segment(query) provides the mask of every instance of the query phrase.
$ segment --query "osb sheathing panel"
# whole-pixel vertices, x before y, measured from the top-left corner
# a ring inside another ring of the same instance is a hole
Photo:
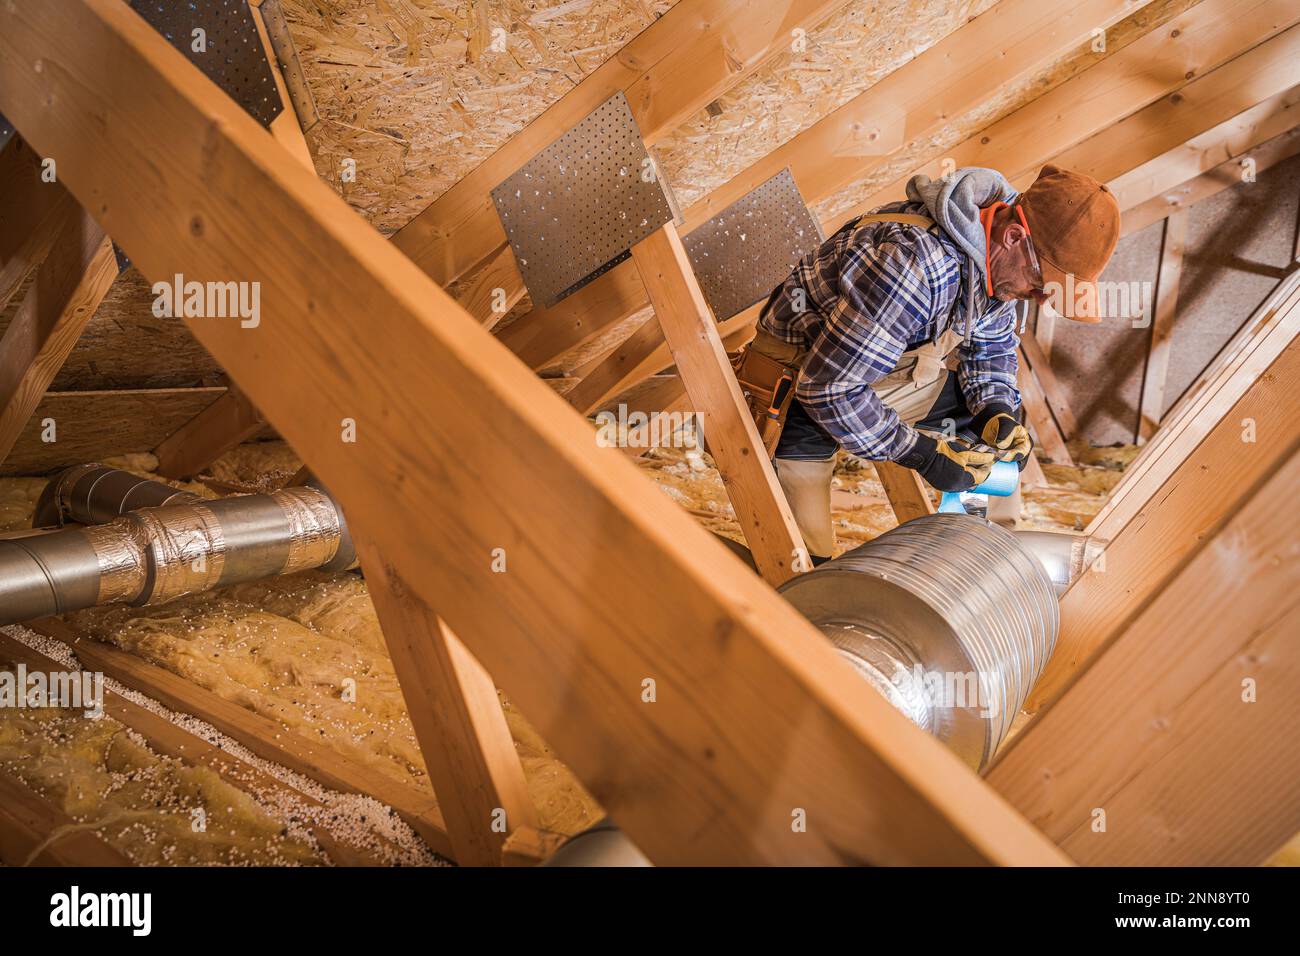
[[[785,49],[769,65],[722,96],[710,110],[702,111],[657,146],[661,168],[665,170],[683,204],[692,203],[815,123],[992,6],[997,0],[875,0],[850,4],[821,27],[807,32],[805,50]]]
[[[1090,44],[1081,44],[1063,57],[1035,74],[1018,82],[1004,84],[997,93],[974,109],[955,116],[934,136],[910,142],[890,161],[829,199],[814,205],[814,209],[824,220],[865,201],[880,189],[937,157],[945,151],[1026,105],[1033,100],[1114,54],[1153,29],[1197,4],[1201,0],[1155,0],[1107,30],[1104,53],[1093,52]]]
[[[283,0],[282,6],[322,120],[308,134],[319,174],[340,189],[351,205],[383,233],[395,232],[673,5],[676,0],[475,0],[471,2],[424,0]],[[345,159],[356,161],[356,182],[341,182]],[[504,30],[504,50],[494,49],[494,30]]]
[[[224,388],[200,388],[102,392],[51,392],[44,397],[7,458],[0,465],[0,475],[41,475],[65,466],[136,452],[149,452],[165,438],[226,392]],[[44,423],[53,421],[52,434]]]

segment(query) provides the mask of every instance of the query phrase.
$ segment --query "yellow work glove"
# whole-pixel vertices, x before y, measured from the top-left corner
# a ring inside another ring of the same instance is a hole
[[[1009,408],[1002,406],[991,406],[983,411],[975,423],[979,425],[979,432],[982,442],[998,451],[998,460],[1015,462],[1023,468],[1033,448],[1033,442],[1027,429],[1018,421]]]
[[[982,483],[988,478],[996,458],[993,453],[979,450],[962,439],[936,439],[920,433],[914,450],[899,460],[900,464],[914,469],[933,487],[940,491],[953,492],[968,490]]]

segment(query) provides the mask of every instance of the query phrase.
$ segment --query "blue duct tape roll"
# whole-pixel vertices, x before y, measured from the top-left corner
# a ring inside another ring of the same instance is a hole
[[[1004,497],[1013,494],[1018,486],[1020,475],[1020,469],[1016,463],[1008,461],[999,461],[995,463],[987,480],[965,493],[972,494],[980,494]],[[943,492],[937,509],[939,513],[966,513],[960,493]]]

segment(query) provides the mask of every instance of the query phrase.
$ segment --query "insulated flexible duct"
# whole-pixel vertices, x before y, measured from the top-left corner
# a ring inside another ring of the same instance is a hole
[[[299,486],[263,495],[234,496],[209,502],[193,496],[176,497],[175,490],[156,482],[142,483],[126,473],[78,468],[56,477],[38,509],[38,520],[92,520],[117,514],[134,501],[164,501],[168,503],[133,510],[104,524],[0,541],[0,625],[106,604],[123,603],[138,606],[158,604],[192,593],[309,569],[342,570],[355,565],[356,557],[343,515],[323,489]]]
[[[1037,556],[1018,542],[1016,535],[981,518],[962,514],[937,514],[914,519],[782,586],[781,593],[825,634],[855,669],[912,721],[941,740],[973,767],[984,768],[998,747],[1054,648],[1060,619],[1054,583]]]

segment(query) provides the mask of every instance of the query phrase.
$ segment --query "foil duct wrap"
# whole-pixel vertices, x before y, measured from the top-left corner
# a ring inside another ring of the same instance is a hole
[[[80,529],[67,533],[83,535],[93,549],[98,563],[99,579],[98,604],[119,603],[133,603],[144,596],[149,582],[149,540],[143,529],[129,518],[123,518],[108,524]]]
[[[221,577],[226,557],[226,545],[220,522],[207,505],[189,504],[140,511],[132,515],[148,543],[152,579],[150,588],[142,603],[153,605],[164,603],[189,594],[205,591],[216,586]]]
[[[329,563],[339,550],[342,534],[342,527],[337,508],[328,496],[315,488],[300,486],[281,490],[269,496],[282,508],[289,523],[288,552],[282,574],[290,574],[299,571],[320,567]]]

